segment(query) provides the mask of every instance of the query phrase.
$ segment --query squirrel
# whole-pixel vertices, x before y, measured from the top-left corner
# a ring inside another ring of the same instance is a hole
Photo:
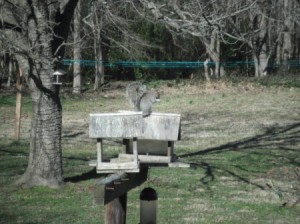
[[[126,97],[129,101],[130,103],[133,107],[134,111],[142,111],[143,118],[144,117],[146,117],[150,115],[152,111],[151,109],[153,104],[160,101],[160,95],[158,91],[153,89],[149,90],[146,89],[146,86],[139,82],[132,82],[127,85],[126,90]]]

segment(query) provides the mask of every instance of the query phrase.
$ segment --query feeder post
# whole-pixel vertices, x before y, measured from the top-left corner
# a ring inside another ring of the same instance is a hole
[[[116,198],[107,204],[106,203],[105,220],[105,224],[125,224],[126,222],[126,216],[127,198],[127,193],[124,193],[124,194]]]
[[[16,87],[17,91],[16,96],[16,102],[15,125],[15,132],[14,134],[15,140],[19,140],[20,138],[20,131],[21,113],[21,108],[22,92],[21,94],[22,88],[22,71],[19,67],[19,73],[17,73]]]

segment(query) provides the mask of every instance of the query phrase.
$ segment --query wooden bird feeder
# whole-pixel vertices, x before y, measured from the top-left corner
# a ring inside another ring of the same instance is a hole
[[[189,164],[182,163],[176,160],[174,152],[174,143],[180,139],[181,116],[179,114],[163,113],[153,113],[149,116],[144,118],[141,112],[121,111],[117,113],[100,113],[90,114],[89,127],[89,136],[97,140],[97,160],[90,161],[89,165],[96,167],[97,173],[105,173],[110,174],[103,178],[97,182],[95,189],[95,203],[105,205],[106,208],[105,223],[126,223],[127,192],[140,185],[147,180],[148,172],[148,167],[153,166],[189,167]],[[148,221],[156,220],[157,197],[151,197],[149,200],[149,189],[141,193],[141,223],[148,223]],[[112,138],[119,138],[123,139],[124,146],[124,153],[120,153],[117,158],[113,158],[108,161],[103,161],[104,145],[104,139],[109,139]]]
[[[97,160],[89,162],[91,166],[96,166],[98,173],[113,173],[117,171],[132,172],[139,172],[139,167],[140,163],[146,165],[162,164],[172,166],[176,164],[174,153],[174,142],[180,139],[180,123],[181,119],[179,114],[161,113],[153,113],[144,119],[141,112],[122,111],[117,113],[104,113],[90,114],[89,133],[89,137],[97,139]],[[122,138],[125,146],[125,153],[119,153],[118,158],[114,158],[109,162],[103,162],[103,155],[104,150],[103,139],[106,138]]]

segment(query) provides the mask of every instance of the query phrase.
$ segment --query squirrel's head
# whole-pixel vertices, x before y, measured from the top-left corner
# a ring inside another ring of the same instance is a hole
[[[160,94],[157,90],[152,88],[151,91],[151,92],[155,99],[155,102],[160,102]]]

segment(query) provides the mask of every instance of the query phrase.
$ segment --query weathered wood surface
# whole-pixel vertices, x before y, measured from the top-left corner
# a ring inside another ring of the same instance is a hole
[[[175,141],[179,140],[180,136],[180,123],[181,119],[179,114],[157,113],[151,113],[151,115],[145,118],[143,118],[143,134],[139,139],[161,140],[171,141]]]
[[[99,165],[97,165],[97,170],[96,168],[97,173],[114,173],[120,171],[131,173],[135,173],[139,172],[140,168],[139,167],[139,162],[131,161],[133,162],[102,162],[99,167]]]
[[[131,190],[132,189],[140,185],[145,181],[147,180],[148,167],[141,167],[140,172],[138,173],[124,173],[126,172],[116,173],[111,175],[97,182],[95,189],[95,196],[94,194],[95,203],[105,205],[110,202]]]
[[[190,164],[182,162],[179,160],[172,161],[170,157],[162,156],[157,156],[139,155],[138,158],[139,158],[139,162],[143,164],[143,163],[154,164],[165,164],[170,167],[175,168],[190,168]],[[115,162],[118,160],[125,161],[132,160],[132,155],[128,154],[119,154],[119,158],[114,158],[113,161]],[[97,161],[95,160],[89,161],[89,166],[96,167]]]
[[[138,137],[142,135],[142,129],[143,131],[142,124],[141,120],[143,115],[136,114],[114,113],[100,113],[98,114],[90,114],[89,131],[89,136],[92,138],[129,138]]]
[[[97,163],[96,165],[98,173],[114,173],[118,171],[128,172],[132,173],[139,172],[138,154],[157,155],[164,156],[166,157],[140,157],[139,159],[144,163],[160,164],[164,163],[167,164],[172,162],[173,157],[174,141],[177,141],[180,137],[180,125],[181,119],[179,114],[161,113],[151,113],[151,115],[145,118],[143,117],[141,112],[124,112],[112,113],[90,114],[89,134],[91,138],[97,138]],[[128,161],[120,159],[116,159],[110,162],[103,162],[103,138],[121,138],[125,139],[126,149],[126,153],[133,153],[133,161]]]
[[[180,114],[160,113],[151,113],[151,115],[147,117],[143,118],[141,112],[125,112],[124,111],[117,113],[108,113],[90,114],[89,134],[91,138],[131,138],[136,137],[139,139],[160,140],[173,141],[177,141],[180,137],[180,120],[181,122]]]
[[[112,162],[114,161],[108,162],[104,162],[103,159],[103,142],[102,138],[98,138],[97,141],[97,160],[96,169],[97,173],[113,173],[117,171],[135,172],[139,172],[138,152],[137,147],[137,138],[134,137],[132,140],[133,154],[133,160],[128,162],[120,161]]]
[[[163,164],[167,164],[171,162],[172,162],[172,158],[167,156],[149,155],[138,155],[139,162],[142,163],[146,163]],[[124,160],[131,160],[133,159],[133,155],[131,154],[119,154],[119,158],[117,159]]]

